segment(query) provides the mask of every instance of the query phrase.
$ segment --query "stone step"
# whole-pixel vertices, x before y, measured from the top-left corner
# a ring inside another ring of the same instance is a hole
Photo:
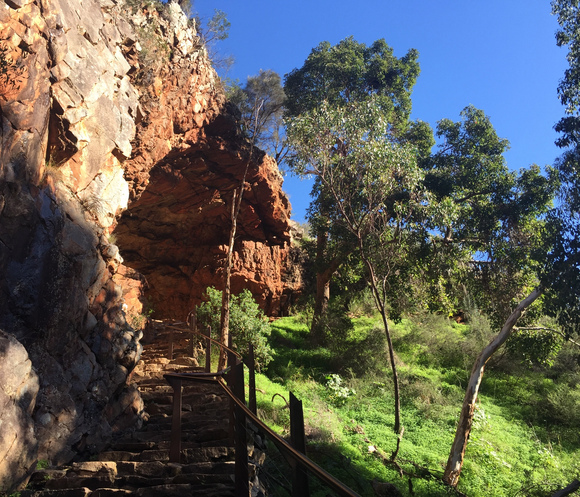
[[[87,476],[83,477],[68,476],[56,479],[50,479],[45,482],[44,489],[49,490],[57,490],[81,488],[85,487],[93,489],[104,488],[108,488],[113,486],[115,482],[115,477],[103,476]]]
[[[91,492],[90,497],[119,497],[132,496],[137,495],[133,491],[124,489],[108,488],[104,488],[102,489],[98,489]]]
[[[234,496],[234,486],[221,484],[207,485],[198,486],[191,484],[174,484],[172,485],[166,485],[144,488],[139,489],[136,493],[139,497],[225,497]]]
[[[88,497],[92,492],[90,488],[84,487],[79,488],[68,489],[54,490],[29,490],[27,489],[19,492],[20,497]]]
[[[75,463],[66,468],[41,470],[33,474],[27,490],[21,493],[21,497],[122,497],[126,496],[145,497],[234,497],[234,449],[229,438],[229,398],[212,382],[183,382],[181,464],[169,462],[173,395],[173,391],[163,375],[170,372],[198,372],[204,370],[197,365],[206,359],[202,349],[195,343],[196,356],[190,356],[191,334],[174,333],[173,359],[167,358],[169,335],[168,330],[159,330],[155,342],[145,345],[141,360],[131,375],[131,380],[139,388],[149,418],[140,429],[117,438],[108,449],[95,457],[95,461]]]
[[[140,452],[146,450],[153,449],[157,444],[152,441],[145,441],[123,440],[118,440],[112,444],[111,449],[117,451],[136,452]]]

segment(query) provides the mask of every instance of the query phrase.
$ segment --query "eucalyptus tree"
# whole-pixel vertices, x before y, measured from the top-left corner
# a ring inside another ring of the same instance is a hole
[[[260,147],[276,160],[279,165],[283,162],[288,152],[287,144],[283,127],[283,116],[285,107],[286,97],[279,74],[272,70],[260,70],[257,75],[248,77],[244,86],[236,82],[230,85],[227,92],[228,100],[237,107],[241,115],[240,122],[243,132],[250,137],[255,137],[256,146]]]
[[[237,231],[237,222],[241,208],[243,196],[246,186],[246,179],[249,167],[258,146],[264,142],[268,142],[267,131],[276,121],[280,121],[282,108],[284,101],[284,94],[280,84],[280,78],[274,71],[260,71],[259,75],[248,79],[245,89],[235,88],[231,95],[232,103],[236,104],[241,111],[240,126],[248,141],[248,153],[242,178],[239,186],[233,190],[230,207],[230,230],[225,265],[220,324],[220,340],[222,344],[228,345],[230,338],[229,324],[230,320],[231,276],[235,239]],[[224,369],[226,361],[225,348],[220,355],[218,367]]]
[[[400,284],[401,277],[396,270],[409,260],[407,249],[415,232],[422,229],[420,221],[431,206],[426,192],[421,188],[423,173],[418,166],[415,147],[397,142],[395,133],[377,98],[370,98],[363,101],[356,101],[340,106],[325,102],[287,121],[287,134],[294,151],[291,166],[299,175],[313,175],[327,198],[324,215],[335,234],[340,230],[354,246],[366,269],[366,275],[377,309],[381,315],[389,350],[390,363],[394,382],[395,404],[394,432],[401,433],[399,382],[388,320],[389,314],[388,300],[394,284]]]
[[[442,209],[447,218],[434,218],[432,234],[442,253],[452,254],[454,261],[447,264],[454,282],[473,298],[476,304],[500,331],[482,351],[474,363],[466,391],[454,440],[443,479],[453,486],[457,484],[462,467],[465,451],[473,423],[476,401],[486,365],[492,355],[507,341],[524,312],[530,314],[530,308],[542,294],[544,287],[541,279],[546,263],[547,246],[544,234],[551,226],[547,218],[558,182],[553,170],[548,167],[546,175],[536,166],[516,172],[509,170],[503,156],[509,145],[507,140],[499,138],[488,117],[484,112],[471,106],[463,110],[460,121],[441,120],[437,128],[437,135],[441,140],[440,149],[422,164],[426,172],[425,185],[446,209]]]
[[[382,39],[368,46],[349,37],[334,45],[324,41],[313,49],[301,68],[295,69],[285,76],[284,88],[287,98],[285,105],[287,121],[317,110],[324,102],[326,106],[345,110],[347,106],[373,99],[373,106],[380,110],[387,125],[392,143],[421,142],[420,151],[427,155],[434,141],[430,127],[424,122],[411,123],[409,119],[411,108],[411,92],[419,74],[418,51],[410,50],[401,59],[395,56],[391,47]],[[312,331],[315,338],[321,338],[321,317],[326,313],[330,292],[330,279],[345,259],[357,246],[355,240],[348,236],[331,237],[328,232],[332,227],[330,213],[334,208],[335,200],[323,181],[315,181],[312,193],[313,200],[308,211],[309,222],[315,231],[317,241],[316,268],[317,276],[315,305]],[[294,167],[297,161],[289,161],[291,170],[301,172]]]
[[[578,337],[580,332],[580,158],[580,6],[578,0],[553,0],[552,5],[552,12],[557,18],[560,28],[556,34],[556,44],[567,49],[567,60],[569,65],[558,87],[558,94],[561,102],[565,109],[565,115],[556,123],[555,130],[561,134],[555,144],[564,151],[555,163],[562,185],[560,191],[560,203],[553,213],[555,239],[549,260],[552,267],[551,282],[546,293],[546,306],[549,314],[557,318],[559,324],[567,339]]]
[[[461,288],[461,294],[453,295],[456,306],[462,307],[461,299],[468,293],[470,300],[499,327],[510,314],[512,309],[537,279],[539,264],[532,255],[543,248],[541,235],[557,184],[553,169],[547,168],[546,175],[535,165],[520,171],[510,171],[503,156],[509,147],[509,141],[498,136],[488,116],[481,110],[469,105],[461,113],[461,120],[455,122],[449,119],[439,121],[436,134],[440,140],[438,150],[422,163],[425,171],[425,185],[439,201],[449,205],[447,212],[453,213],[448,219],[435,219],[432,228],[434,243],[438,245],[440,260],[446,267],[454,288]]]

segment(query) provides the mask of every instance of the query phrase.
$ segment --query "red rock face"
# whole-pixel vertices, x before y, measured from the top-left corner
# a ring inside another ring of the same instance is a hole
[[[237,232],[231,290],[236,294],[248,287],[267,314],[277,316],[284,310],[283,270],[289,247],[289,202],[282,190],[282,180],[275,162],[256,148],[250,156],[251,146],[241,135],[213,72],[206,59],[200,57],[197,61],[183,60],[142,77],[153,83],[142,90],[141,106],[144,117],[138,126],[132,158],[124,163],[125,175],[131,186],[131,201],[114,232],[126,264],[144,275],[148,284],[147,294],[153,306],[155,317],[185,318],[191,309],[200,303],[206,287],[223,288],[223,271],[231,222],[230,211],[234,191],[240,187],[246,167],[248,168]]]
[[[249,147],[240,140],[227,139],[228,134],[236,139],[235,128],[222,116],[217,117],[223,121],[220,127],[212,123],[198,131],[197,141],[171,150],[151,167],[145,188],[135,199],[121,218],[115,232],[126,264],[141,272],[147,278],[149,294],[157,317],[185,318],[190,310],[201,301],[203,293],[208,286],[223,287],[223,269],[231,224],[230,213],[233,192],[240,186],[245,168],[249,167],[238,224],[231,288],[235,294],[248,287],[265,311],[272,316],[281,312],[281,297],[283,292],[282,269],[289,244],[289,204],[281,188],[281,179],[273,160],[257,150],[250,159]],[[221,134],[209,136],[208,132]]]

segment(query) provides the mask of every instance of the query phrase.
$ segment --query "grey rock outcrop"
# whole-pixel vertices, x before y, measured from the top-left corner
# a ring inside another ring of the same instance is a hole
[[[33,368],[25,348],[11,335],[7,334],[0,330],[0,411],[2,415],[0,425],[0,489],[7,489],[18,483],[27,476],[30,470],[36,463],[37,443],[35,437],[32,415],[39,389],[38,378]]]
[[[13,445],[4,465],[0,465],[0,490],[11,487],[28,464],[38,458],[57,464],[102,449],[116,428],[128,425],[122,418],[138,422],[142,404],[125,382],[129,373],[140,358],[142,332],[127,324],[121,282],[113,279],[122,260],[108,239],[106,229],[114,223],[117,214],[127,207],[129,189],[121,163],[131,153],[140,96],[127,75],[131,67],[122,52],[122,43],[133,30],[106,12],[117,3],[95,1],[21,0],[0,2],[0,31],[12,65],[9,77],[16,82],[0,87],[0,118],[2,122],[0,172],[0,328],[24,346],[7,348],[0,367],[19,365],[18,350],[23,349],[38,373],[37,392],[22,421],[27,429],[16,438],[27,446]],[[2,447],[17,436],[9,409],[1,409]]]

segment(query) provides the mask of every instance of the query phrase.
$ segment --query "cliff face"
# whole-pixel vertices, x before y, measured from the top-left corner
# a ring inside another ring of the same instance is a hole
[[[202,52],[194,52],[194,56],[173,56],[171,63],[157,69],[144,68],[137,71],[138,80],[152,83],[141,87],[141,109],[144,117],[138,125],[132,157],[124,163],[125,175],[130,181],[132,202],[120,219],[115,233],[126,262],[146,276],[149,290],[148,296],[157,317],[177,317],[184,319],[192,308],[200,302],[204,289],[212,285],[222,288],[221,277],[229,233],[231,204],[234,191],[241,183],[245,167],[249,164],[247,180],[239,222],[232,286],[234,293],[248,287],[269,315],[279,314],[284,304],[281,270],[289,242],[289,203],[281,188],[282,180],[274,161],[259,151],[250,156],[250,148],[240,135],[214,74]],[[146,20],[146,26],[155,25],[155,17]]]
[[[232,283],[234,292],[248,286],[268,313],[275,315],[283,311],[289,289],[284,265],[289,256],[289,207],[275,163],[262,153],[249,154],[248,144],[240,137],[214,73],[192,27],[175,2],[143,9],[131,0],[35,0],[0,0],[0,47],[8,49],[11,81],[0,80],[1,135],[0,176],[0,331],[1,364],[30,364],[29,379],[4,399],[0,391],[1,420],[22,419],[22,442],[28,450],[2,450],[6,436],[0,442],[0,485],[6,488],[23,476],[37,458],[61,464],[77,455],[99,450],[112,432],[139,422],[142,403],[137,392],[126,385],[127,376],[139,359],[143,301],[149,300],[157,316],[183,319],[209,285],[219,286],[229,228],[229,205],[248,163],[248,179],[239,226]],[[38,445],[27,442],[33,432]]]

